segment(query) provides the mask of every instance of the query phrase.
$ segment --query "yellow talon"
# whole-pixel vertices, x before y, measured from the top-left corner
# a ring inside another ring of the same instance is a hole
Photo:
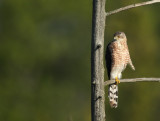
[[[116,76],[115,81],[117,85],[121,82],[120,81]]]

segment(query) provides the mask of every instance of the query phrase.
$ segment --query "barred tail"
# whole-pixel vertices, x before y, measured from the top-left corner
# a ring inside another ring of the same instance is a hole
[[[108,94],[109,100],[109,101],[111,108],[117,108],[118,104],[118,85],[112,84],[113,85],[109,85],[108,93],[110,94]]]

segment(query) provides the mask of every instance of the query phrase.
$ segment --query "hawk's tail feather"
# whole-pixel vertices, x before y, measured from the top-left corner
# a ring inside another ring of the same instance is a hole
[[[108,93],[109,101],[111,108],[117,108],[118,104],[118,85],[114,84],[110,85],[109,86],[108,92],[109,94]]]

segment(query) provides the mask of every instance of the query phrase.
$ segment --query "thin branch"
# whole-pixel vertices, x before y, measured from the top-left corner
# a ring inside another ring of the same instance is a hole
[[[152,1],[143,2],[130,5],[124,7],[111,11],[107,12],[106,15],[107,16],[120,12],[126,10],[137,7],[147,5],[156,3],[160,2],[160,0],[150,0]]]
[[[160,78],[133,78],[131,79],[121,79],[120,82],[160,82]],[[114,84],[115,82],[115,80],[107,80],[109,81],[105,81],[104,84],[106,86],[110,84]]]

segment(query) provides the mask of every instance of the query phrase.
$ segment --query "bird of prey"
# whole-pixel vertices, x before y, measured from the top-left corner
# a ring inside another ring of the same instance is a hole
[[[119,78],[120,80],[122,76],[122,72],[126,67],[128,63],[134,71],[135,69],[135,68],[132,63],[129,52],[127,44],[127,40],[126,36],[124,32],[116,32],[114,35],[114,39],[108,45],[106,49],[106,53],[105,57],[106,61],[106,66],[108,74],[109,81],[110,80],[115,80],[115,83],[110,85],[109,84],[108,94],[110,106],[113,108],[117,108],[118,104],[118,83],[120,83]]]

